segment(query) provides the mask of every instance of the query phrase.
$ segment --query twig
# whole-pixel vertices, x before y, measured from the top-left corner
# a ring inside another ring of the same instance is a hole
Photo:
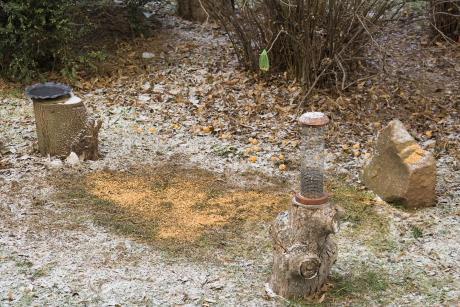
[[[341,87],[342,91],[344,90],[346,77],[347,76],[346,71],[340,60],[338,56],[336,54],[335,59],[339,66],[342,71],[342,82]]]
[[[316,85],[329,67],[334,63],[334,61],[330,61],[316,78],[313,83],[310,87],[305,95],[304,94],[297,108],[296,114],[299,114],[300,110],[304,105],[306,100],[316,86]],[[362,31],[356,31],[356,32],[353,36],[342,48],[337,54],[336,56],[340,56],[351,44]]]
[[[270,47],[267,51],[268,54],[272,49],[275,43],[278,39],[281,33],[288,33],[284,30],[280,30],[272,43]]]
[[[201,0],[198,0],[200,5],[202,9],[205,13],[207,17],[206,18],[205,24],[207,24],[209,20],[210,16],[206,9],[205,8]]]
[[[365,24],[359,16],[357,16],[357,18],[360,22],[363,27],[373,42],[381,53],[382,55],[382,60],[381,58],[382,64],[382,68],[385,73],[386,73],[385,65],[386,57],[386,53],[377,42],[374,38]]]

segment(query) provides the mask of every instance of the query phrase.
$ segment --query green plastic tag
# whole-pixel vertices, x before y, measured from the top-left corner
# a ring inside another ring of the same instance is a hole
[[[268,71],[270,67],[270,63],[267,51],[265,48],[260,55],[259,60],[259,67],[262,71],[266,72]]]

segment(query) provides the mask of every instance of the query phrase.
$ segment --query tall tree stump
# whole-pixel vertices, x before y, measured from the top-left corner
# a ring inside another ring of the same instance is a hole
[[[31,99],[33,103],[38,139],[38,147],[41,154],[46,155],[62,157],[67,157],[72,151],[86,159],[94,160],[99,158],[98,143],[98,133],[101,126],[101,122],[90,117],[84,105],[79,99],[74,102],[69,102],[70,94],[64,93],[63,95],[47,99],[46,96],[37,97],[32,95]]]
[[[270,233],[274,243],[274,255],[273,270],[269,283],[272,290],[280,296],[291,299],[307,298],[318,292],[326,281],[332,266],[336,262],[337,252],[337,245],[331,240],[331,235],[337,232],[339,212],[335,206],[329,203],[317,206],[300,204],[294,198],[293,203],[288,212],[284,212],[279,215],[270,229]]]
[[[324,132],[329,120],[323,113],[311,112],[301,116],[299,121],[302,128],[302,156],[300,193],[296,194],[288,211],[280,214],[275,221],[270,230],[274,248],[274,257],[272,274],[269,283],[272,291],[281,296],[290,299],[298,299],[307,298],[319,292],[326,281],[332,266],[336,262],[337,252],[337,247],[330,236],[338,231],[338,222],[341,210],[329,202],[329,196],[324,190]]]

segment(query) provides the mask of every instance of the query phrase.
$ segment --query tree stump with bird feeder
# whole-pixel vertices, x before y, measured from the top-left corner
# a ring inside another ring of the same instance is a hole
[[[302,155],[300,192],[293,197],[292,204],[288,211],[278,215],[270,230],[274,246],[274,257],[272,273],[269,282],[270,289],[278,295],[288,299],[298,299],[307,298],[319,292],[326,281],[332,266],[336,262],[337,252],[337,247],[331,236],[338,231],[338,222],[341,209],[329,202],[329,196],[324,190],[324,135],[329,119],[323,113],[311,112],[302,115],[299,120],[302,130]]]
[[[98,135],[102,122],[91,117],[88,113],[86,108],[80,98],[73,95],[72,90],[69,86],[62,84],[49,82],[31,86],[26,89],[26,95],[32,100],[35,117],[38,141],[38,149],[43,156],[49,155],[63,158],[74,152],[83,159],[95,160],[99,158],[98,141]]]

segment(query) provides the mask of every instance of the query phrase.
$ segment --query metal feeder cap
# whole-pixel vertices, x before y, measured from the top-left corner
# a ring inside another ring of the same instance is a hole
[[[323,126],[328,124],[330,120],[329,119],[324,113],[320,112],[309,112],[302,114],[299,119],[299,123],[302,125],[309,126]]]

